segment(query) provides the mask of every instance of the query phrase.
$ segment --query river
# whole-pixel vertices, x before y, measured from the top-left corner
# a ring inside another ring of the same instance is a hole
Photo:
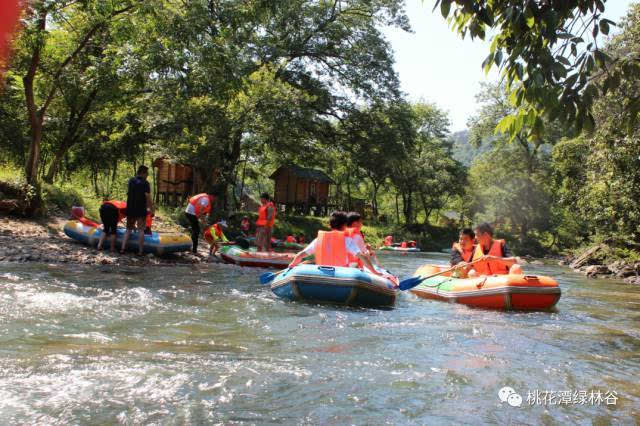
[[[589,280],[560,266],[528,266],[525,271],[557,277],[563,293],[555,311],[526,313],[489,311],[422,299],[404,292],[393,310],[358,309],[283,302],[258,283],[259,270],[214,264],[170,267],[129,268],[7,263],[0,265],[0,424],[252,424],[256,423],[301,424],[637,424],[640,420],[640,287],[609,280]],[[391,254],[380,258],[387,267],[400,276],[410,275],[422,263],[447,260],[438,254],[401,256]],[[499,400],[498,391],[507,385],[523,398],[520,407]]]

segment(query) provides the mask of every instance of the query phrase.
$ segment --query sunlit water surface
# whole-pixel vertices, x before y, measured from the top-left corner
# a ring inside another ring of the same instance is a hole
[[[0,424],[181,424],[186,423],[387,424],[497,423],[501,424],[640,423],[640,287],[613,281],[590,280],[557,266],[528,266],[527,272],[555,276],[564,292],[554,312],[518,313],[489,311],[421,299],[404,292],[393,310],[357,309],[283,302],[256,279],[262,270],[215,264],[186,267],[129,268],[0,263]],[[408,276],[422,263],[447,261],[436,253],[404,256],[388,254],[381,261],[397,275]],[[615,393],[617,400],[579,402],[579,398],[545,404],[529,397],[537,393],[561,391]],[[498,398],[498,390],[508,385],[523,397],[522,407],[513,407]]]

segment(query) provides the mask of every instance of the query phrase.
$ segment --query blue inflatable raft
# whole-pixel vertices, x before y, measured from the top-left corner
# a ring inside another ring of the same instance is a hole
[[[291,269],[285,270],[276,277],[271,285],[271,289],[277,296],[287,300],[294,300],[355,306],[376,307],[389,307],[394,305],[396,299],[397,291],[390,280],[355,268],[322,266],[301,264]]]
[[[174,234],[153,232],[149,235],[145,235],[144,242],[144,252],[160,255],[191,250],[192,244],[191,238],[183,234]],[[102,229],[84,224],[75,220],[70,220],[65,224],[64,229],[65,234],[71,238],[91,246],[96,246],[102,233]],[[138,250],[137,232],[132,232],[126,248],[131,251]],[[116,247],[120,249],[125,232],[124,228],[117,228]],[[108,239],[104,244],[104,247],[109,247]]]

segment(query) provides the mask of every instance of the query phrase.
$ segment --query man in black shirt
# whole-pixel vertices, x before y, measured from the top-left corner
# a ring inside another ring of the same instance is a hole
[[[148,210],[153,216],[154,212],[154,208],[150,193],[150,185],[147,180],[148,172],[148,167],[142,165],[138,168],[137,175],[129,180],[128,184],[127,203],[126,211],[127,219],[127,229],[123,241],[120,253],[124,253],[129,238],[134,228],[138,230],[138,255],[144,255],[144,231],[146,224],[146,218]]]

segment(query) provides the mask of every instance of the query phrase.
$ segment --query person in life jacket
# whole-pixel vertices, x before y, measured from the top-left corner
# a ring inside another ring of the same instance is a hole
[[[147,235],[152,235],[152,231],[151,229],[153,222],[153,217],[155,216],[152,212],[148,211],[145,221],[145,225],[144,234]]]
[[[469,276],[504,274],[523,274],[522,267],[518,264],[522,261],[517,257],[513,257],[504,240],[499,240],[493,239],[493,230],[490,224],[486,223],[482,223],[475,228],[477,243],[472,258],[472,262],[479,261],[473,265],[473,270],[469,272]]]
[[[305,236],[302,234],[301,234],[297,236],[297,240],[296,238],[298,244],[304,244],[305,242]]]
[[[375,265],[379,265],[375,252],[371,250],[371,246],[365,243],[364,236],[361,230],[362,226],[362,218],[360,214],[356,212],[349,212],[347,215],[347,226],[346,231],[348,237],[352,238],[362,253],[366,254],[370,259],[371,263]],[[350,255],[349,257],[350,265],[360,268],[363,268],[363,264],[361,260],[354,256]]]
[[[245,216],[242,219],[240,226],[241,233],[244,238],[249,237],[250,227],[249,217]]]
[[[295,237],[292,235],[288,235],[285,240],[285,242],[290,243],[295,243],[297,242]]]
[[[306,257],[311,255],[315,255],[315,261],[316,265],[346,267],[349,265],[349,254],[355,256],[361,260],[366,268],[375,275],[382,276],[371,263],[367,255],[363,254],[351,237],[347,236],[345,230],[347,219],[346,213],[341,211],[335,211],[331,214],[329,222],[331,231],[319,231],[317,238],[312,241],[305,249],[296,254],[289,266],[291,268],[297,265]]]
[[[227,228],[227,224],[226,221],[222,220],[207,228],[204,232],[204,239],[208,242],[210,246],[209,255],[213,257],[219,248],[218,242],[220,241],[225,242],[229,241],[223,232],[223,228]]]
[[[104,242],[107,237],[109,237],[111,252],[115,252],[115,245],[118,223],[122,221],[126,216],[126,202],[117,200],[109,200],[105,199],[99,210],[100,217],[102,222],[102,232],[97,245],[97,250],[101,250]]]
[[[384,246],[392,246],[393,244],[393,236],[389,235],[384,238]]]
[[[204,228],[206,225],[206,217],[207,215],[211,216],[213,204],[215,197],[213,194],[201,193],[190,197],[187,207],[185,211],[185,215],[189,222],[191,227],[192,252],[197,255],[198,241],[200,233],[200,222]]]
[[[255,243],[257,247],[258,251],[271,251],[271,242],[273,228],[276,217],[276,209],[273,203],[271,202],[269,194],[263,193],[260,198],[261,204],[258,210],[258,218],[256,222],[256,238]]]
[[[453,245],[451,251],[451,257],[450,262],[451,266],[456,266],[460,267],[456,271],[459,277],[467,277],[469,272],[473,268],[467,264],[471,261],[475,251],[475,232],[470,228],[465,228],[460,231],[458,243],[457,241]]]

